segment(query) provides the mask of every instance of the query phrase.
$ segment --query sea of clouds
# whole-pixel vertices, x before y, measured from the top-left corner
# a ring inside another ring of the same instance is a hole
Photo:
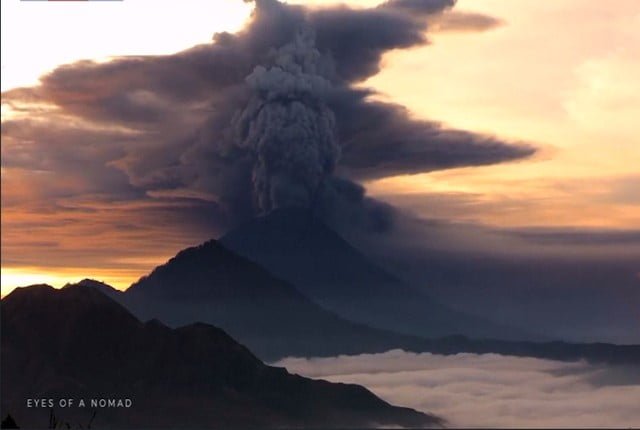
[[[454,427],[506,427],[586,428],[603,427],[640,428],[640,367],[595,365],[584,362],[563,362],[533,358],[504,356],[496,354],[460,354],[447,356],[394,350],[385,353],[323,358],[286,358],[274,364],[301,375],[337,382],[355,383],[363,385],[388,402],[436,414],[444,418]]]

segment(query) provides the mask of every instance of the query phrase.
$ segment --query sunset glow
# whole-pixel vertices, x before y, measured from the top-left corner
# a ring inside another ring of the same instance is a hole
[[[498,26],[472,32],[433,26],[428,46],[394,51],[385,55],[381,72],[359,85],[379,91],[375,98],[405,105],[414,117],[437,120],[450,127],[493,135],[516,142],[527,142],[538,147],[538,154],[528,159],[480,167],[467,167],[366,181],[368,193],[427,218],[445,218],[454,222],[469,222],[495,227],[573,227],[624,230],[640,228],[640,142],[636,128],[640,110],[640,5],[636,0],[616,0],[615,5],[595,0],[567,0],[541,3],[535,0],[459,0],[455,12],[495,17]],[[121,289],[184,246],[197,243],[202,236],[220,233],[201,219],[198,225],[170,231],[164,227],[180,217],[158,202],[113,201],[92,187],[79,171],[61,177],[41,166],[6,167],[2,167],[2,295],[25,283],[47,282],[57,286],[96,273]],[[51,4],[13,0],[2,3],[2,91],[38,84],[38,78],[61,65],[85,59],[104,62],[114,56],[171,54],[200,43],[208,43],[216,31],[238,31],[249,16],[252,5],[239,1],[189,1],[179,8],[153,1]],[[4,120],[21,115],[32,115],[33,105],[27,107],[3,102],[3,153],[18,144],[5,137]],[[149,223],[144,214],[149,205],[160,207],[166,217]],[[375,1],[352,1],[351,7],[371,7]],[[105,125],[78,122],[77,128],[86,129]],[[190,211],[187,203],[177,203],[179,211]],[[55,203],[43,203],[51,195],[57,195]],[[55,106],[41,106],[58,116]],[[43,244],[56,244],[54,254]],[[59,121],[80,121],[66,115]],[[113,251],[122,256],[117,262],[112,259]],[[176,28],[175,20],[190,22]],[[332,2],[313,1],[319,7]],[[36,30],[43,37],[28,37]],[[142,34],[138,22],[146,22]]]
[[[62,286],[68,283],[73,283],[77,282],[85,277],[86,269],[77,269],[53,270],[49,268],[34,268],[22,267],[14,269],[15,268],[3,268],[1,273],[2,293],[3,297],[12,291],[15,286],[27,286],[37,284],[48,284],[56,286]],[[126,272],[119,275],[116,271],[109,270],[94,277],[119,289],[124,289],[137,279],[136,275],[132,273],[128,274]]]

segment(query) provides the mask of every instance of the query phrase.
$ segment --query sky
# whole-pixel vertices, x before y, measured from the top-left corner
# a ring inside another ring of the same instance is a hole
[[[370,190],[393,199],[399,190],[418,196],[412,200],[426,213],[428,204],[421,205],[419,194],[450,200],[448,207],[436,206],[437,216],[462,218],[497,225],[579,226],[620,228],[640,226],[639,188],[640,183],[640,138],[635,124],[640,114],[640,5],[633,0],[606,2],[577,0],[553,2],[480,0],[457,5],[501,18],[505,22],[501,27],[469,38],[464,34],[443,33],[434,35],[432,46],[388,55],[385,70],[367,82],[408,107],[417,115],[439,118],[455,126],[534,142],[546,149],[533,160],[496,166],[455,170],[384,180],[370,186]],[[475,209],[464,214],[465,206]]]
[[[640,142],[635,125],[640,111],[640,4],[636,1],[566,0],[546,3],[532,0],[459,0],[452,13],[429,22],[428,44],[386,51],[379,71],[352,85],[376,90],[371,99],[406,106],[409,118],[435,120],[448,127],[533,145],[538,151],[532,156],[501,163],[361,178],[369,195],[426,218],[481,225],[493,228],[547,228],[634,232],[640,228]],[[154,198],[126,202],[113,200],[82,175],[62,175],[28,151],[31,142],[26,138],[19,144],[4,139],[22,131],[4,123],[27,114],[6,103],[5,92],[39,83],[38,79],[61,65],[91,58],[103,65],[117,56],[174,54],[200,43],[209,43],[214,32],[240,30],[248,18],[253,5],[236,0],[165,2],[126,0],[122,2],[2,2],[3,165],[2,170],[2,295],[16,287],[44,281],[57,286],[86,277],[98,278],[122,289],[182,248],[208,239],[202,235],[221,233],[210,223],[208,212],[197,213],[184,198],[168,206]],[[77,128],[107,129],[105,124],[91,123],[69,110],[55,120]],[[494,19],[485,25],[459,24],[470,14]],[[50,107],[31,105],[26,112],[33,117],[46,114]],[[53,129],[48,140],[35,142],[43,148],[58,147]],[[123,140],[136,137],[114,123],[113,129]],[[151,223],[143,217],[150,208],[163,215]],[[372,7],[377,1],[347,2],[353,8]],[[119,187],[126,178],[110,177],[99,180]],[[74,155],[82,164],[84,148],[79,145]],[[125,156],[116,167],[130,170]],[[129,185],[138,180],[127,170]],[[304,4],[326,5],[330,2],[312,1]],[[89,163],[85,171],[100,168]]]
[[[251,5],[235,0],[219,0],[214,3],[206,0],[188,0],[180,3],[143,0],[117,2],[71,3],[22,2],[18,0],[2,1],[2,91],[19,87],[36,85],[40,76],[64,64],[84,59],[108,61],[110,57],[126,55],[153,55],[170,54],[210,40],[215,31],[238,31],[251,13]],[[72,263],[64,262],[53,267],[48,265],[39,256],[30,261],[28,255],[35,250],[32,244],[15,251],[28,257],[16,265],[4,262],[14,253],[15,242],[22,242],[22,232],[18,231],[16,239],[9,245],[3,238],[2,295],[7,295],[14,287],[42,283],[60,286],[89,276],[105,280],[120,288],[125,288],[147,271],[164,260],[191,240],[181,237],[176,241],[168,241],[167,246],[157,254],[153,250],[154,246],[142,246],[134,252],[134,256],[108,261],[104,258],[89,259],[88,264],[79,262],[88,255],[85,250],[69,244]],[[44,237],[39,237],[40,245],[60,241],[69,243],[75,239],[60,237],[59,233],[45,227],[38,213],[32,223],[40,227]],[[3,213],[3,237],[12,233],[6,219],[11,216],[8,210]],[[3,167],[2,191],[10,193],[13,186],[5,182],[7,177]],[[18,209],[15,216],[27,221],[31,216]],[[3,103],[3,120],[7,114],[7,106]],[[104,229],[109,230],[110,219]],[[139,28],[144,21],[144,29]]]

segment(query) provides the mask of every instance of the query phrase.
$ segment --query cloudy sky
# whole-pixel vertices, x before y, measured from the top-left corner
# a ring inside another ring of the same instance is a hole
[[[368,195],[425,219],[515,231],[522,242],[524,232],[562,232],[561,236],[536,236],[537,250],[630,257],[640,250],[640,142],[635,125],[640,113],[640,4],[634,0],[597,1],[459,0],[453,9],[447,0],[433,1],[431,10],[410,11],[400,1],[372,10],[379,2],[361,0],[304,15],[317,29],[318,49],[333,49],[334,73],[326,79],[332,87],[331,104],[344,145],[337,171],[351,183],[365,185]],[[257,64],[258,34],[269,40],[281,37],[260,27],[260,23],[301,18],[268,9],[251,26],[250,15],[254,5],[237,0],[165,2],[126,0],[122,2],[66,3],[24,2],[2,1],[2,294],[20,285],[42,282],[58,285],[90,275],[122,288],[182,248],[219,234],[247,213],[237,174],[242,176],[242,158],[233,158],[238,149],[207,144],[225,138],[221,125],[233,115],[223,107],[243,99],[237,87]],[[346,17],[353,25],[341,43],[330,36]],[[511,241],[494,247],[504,253],[519,252],[527,246]],[[226,31],[240,36],[222,35],[212,41],[212,34]],[[331,2],[313,1],[304,5],[326,6]]]

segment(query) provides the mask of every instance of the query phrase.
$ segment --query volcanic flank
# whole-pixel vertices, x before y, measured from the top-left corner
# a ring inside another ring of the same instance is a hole
[[[479,338],[522,340],[531,335],[450,309],[438,303],[376,266],[308,210],[297,208],[275,210],[268,215],[256,218],[223,236],[220,243],[250,260],[259,264],[277,276],[290,282],[308,297],[325,308],[349,319],[371,326],[417,336],[432,337],[461,334]]]
[[[112,297],[123,304],[142,320],[157,318],[174,327],[201,321],[221,327],[265,360],[278,359],[287,356],[321,356],[370,352],[380,352],[399,347],[414,349],[420,344],[421,339],[371,328],[325,310],[308,299],[289,283],[273,276],[260,266],[230,251],[214,239],[199,246],[186,249],[135,283],[123,293],[111,290]],[[108,287],[100,285],[103,291],[109,291]],[[97,285],[83,281],[88,287]]]
[[[288,356],[329,356],[381,352],[400,348],[408,351],[453,354],[462,352],[489,353],[567,360],[585,359],[596,362],[621,363],[640,363],[640,347],[605,344],[575,344],[560,342],[542,343],[471,339],[465,336],[447,336],[428,339],[375,328],[351,321],[348,315],[342,317],[319,306],[299,292],[293,285],[273,276],[260,266],[228,250],[219,241],[211,240],[197,247],[187,248],[121,293],[104,283],[88,280],[81,281],[79,285],[97,289],[124,305],[143,321],[156,318],[173,327],[200,322],[209,323],[222,328],[265,360],[275,360]],[[395,310],[396,320],[406,324],[418,319],[415,330],[439,333],[453,332],[456,323],[475,321],[470,317],[451,311],[416,295],[422,301],[410,306],[402,292],[387,288],[398,284],[383,284],[369,293],[367,287],[354,282],[341,282],[341,272],[322,265],[331,260],[313,259],[323,254],[309,253],[303,258],[291,257],[291,261],[306,270],[309,261],[316,261],[319,266],[313,270],[328,272],[321,280],[332,277],[335,283],[343,287],[342,296],[346,302],[370,312],[378,306],[380,317],[374,320],[379,324],[392,322]],[[355,277],[369,276],[372,283],[381,272],[372,265],[359,266],[364,263],[349,253],[354,250],[323,246],[319,249],[332,250],[328,255],[344,261]],[[298,218],[286,216],[287,230],[300,231],[292,222]],[[490,330],[491,324],[476,318],[477,329]],[[401,315],[417,308],[431,309],[431,313]],[[336,240],[328,229],[319,229],[325,239],[331,242]],[[274,211],[264,222],[271,222],[280,211]],[[288,252],[297,248],[282,247]],[[305,217],[303,227],[310,221]],[[371,271],[361,272],[363,267]],[[290,236],[280,238],[286,241]]]

